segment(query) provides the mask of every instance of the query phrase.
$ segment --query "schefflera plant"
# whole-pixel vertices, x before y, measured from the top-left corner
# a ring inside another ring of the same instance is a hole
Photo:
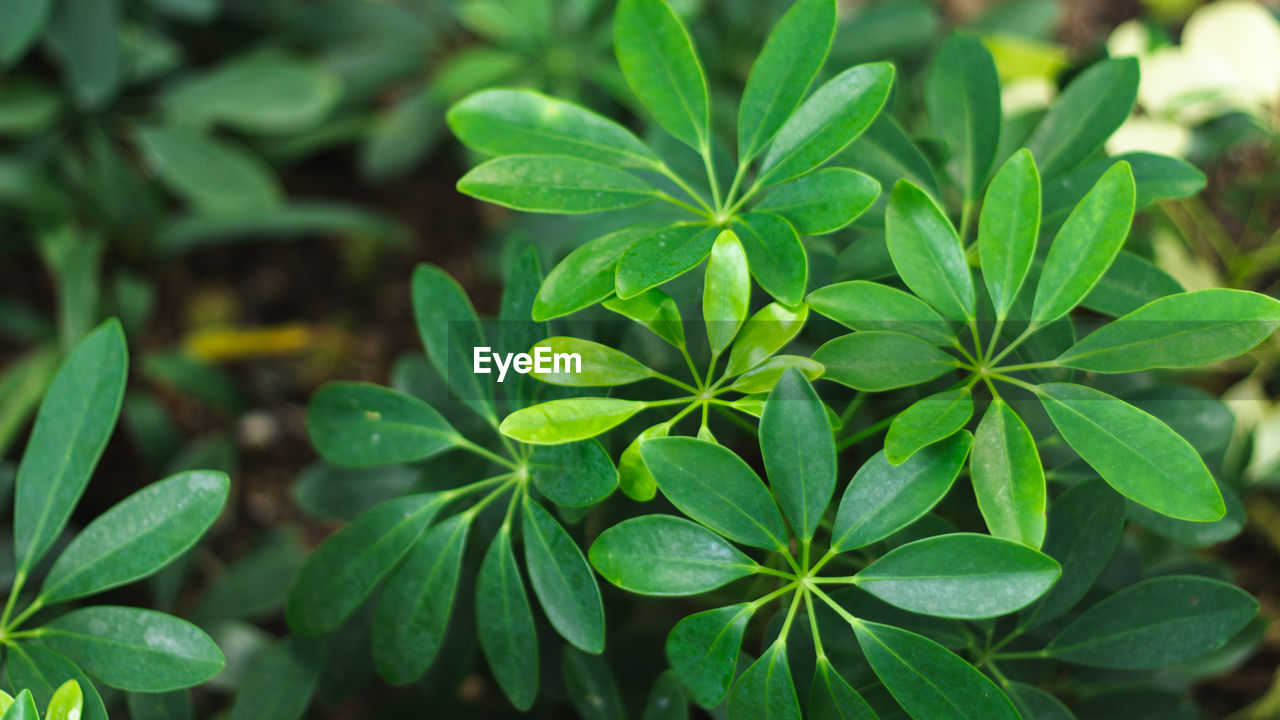
[[[836,0],[800,0],[783,16],[769,36],[751,72],[738,107],[736,170],[723,170],[713,134],[706,76],[686,28],[664,0],[621,0],[614,17],[614,48],[625,81],[658,126],[696,153],[702,177],[689,177],[683,162],[665,158],[622,125],[576,105],[522,89],[485,90],[459,102],[448,113],[449,127],[466,146],[495,157],[470,171],[457,183],[460,191],[486,201],[528,212],[571,214],[619,210],[657,201],[672,208],[671,218],[626,225],[575,250],[552,271],[534,306],[534,318],[544,320],[568,314],[614,296],[627,301],[702,264],[723,230],[733,230],[746,252],[752,276],[766,292],[788,307],[801,303],[808,280],[808,261],[800,236],[827,233],[847,225],[879,195],[878,183],[854,169],[821,167],[860,135],[882,110],[893,84],[893,67],[885,63],[860,65],[845,70],[805,97],[829,52],[836,23]]]
[[[64,703],[72,691],[58,688],[66,681],[76,681],[85,720],[107,720],[103,702],[90,677],[107,686],[133,692],[158,693],[189,687],[210,679],[224,668],[224,654],[198,626],[161,612],[121,606],[88,605],[50,617],[45,611],[151,576],[192,548],[217,518],[227,499],[230,484],[226,474],[209,471],[186,471],[146,487],[118,503],[79,531],[45,569],[44,561],[60,537],[103,452],[120,415],[127,375],[127,349],[120,323],[110,319],[77,343],[55,376],[41,404],[16,477],[14,495],[14,576],[0,619],[0,644],[4,645],[6,674],[12,689],[24,688],[13,707]],[[33,597],[22,592],[30,586],[39,588]]]
[[[45,720],[80,720],[83,713],[83,693],[77,681],[68,679],[54,691],[44,713]],[[41,716],[31,690],[23,688],[15,698],[0,689],[0,720],[39,720]]]
[[[475,596],[478,640],[498,684],[514,706],[525,710],[533,704],[539,688],[538,640],[533,611],[514,548],[522,543],[525,572],[546,618],[564,640],[586,653],[600,654],[605,644],[604,610],[597,582],[583,553],[557,515],[577,516],[617,488],[618,474],[610,456],[595,439],[543,448],[513,441],[497,432],[503,408],[522,408],[553,387],[509,377],[498,387],[495,377],[472,373],[472,349],[487,345],[506,352],[521,352],[547,336],[546,325],[528,320],[541,277],[535,253],[528,251],[515,263],[504,294],[497,336],[489,339],[462,287],[437,266],[420,265],[412,279],[414,314],[427,357],[447,383],[451,397],[467,407],[489,432],[479,443],[464,436],[434,407],[411,394],[368,383],[336,382],[323,386],[312,399],[307,418],[311,439],[324,459],[339,466],[365,468],[417,463],[453,450],[471,453],[492,467],[484,476],[455,488],[396,497],[366,510],[325,540],[301,567],[287,600],[287,623],[299,635],[331,634],[380,586],[372,616],[372,654],[378,674],[392,684],[410,684],[431,668],[448,631],[469,537],[483,511],[493,506],[498,522],[476,576]]]
[[[881,452],[868,461],[848,483],[833,521],[823,521],[837,482],[836,448],[826,409],[799,370],[788,369],[767,397],[760,422],[759,440],[768,485],[739,457],[723,446],[693,438],[644,439],[639,450],[663,493],[688,519],[662,513],[625,520],[602,533],[589,550],[592,564],[601,575],[622,588],[647,595],[676,596],[704,593],[751,575],[774,581],[749,600],[696,613],[676,623],[666,642],[667,659],[695,702],[711,709],[727,699],[728,718],[801,718],[801,704],[790,667],[802,643],[793,648],[793,633],[806,624],[814,653],[813,684],[806,694],[807,718],[876,718],[876,713],[836,668],[823,646],[833,635],[820,629],[818,607],[827,607],[842,619],[878,679],[912,718],[1018,719],[1019,713],[997,684],[967,661],[923,634],[852,613],[830,593],[850,584],[903,611],[942,618],[978,620],[1014,613],[1052,588],[1062,569],[1054,559],[1021,543],[981,534],[951,532],[900,544],[871,562],[867,551],[919,519],[946,494],[958,475],[972,438],[964,431],[931,446],[901,465],[889,465]],[[748,623],[758,611],[776,601],[781,602],[782,622],[764,650],[739,676],[736,670]],[[759,561],[737,547],[766,556]]]

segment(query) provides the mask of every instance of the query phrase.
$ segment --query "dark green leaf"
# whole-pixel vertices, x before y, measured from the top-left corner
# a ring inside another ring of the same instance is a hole
[[[806,541],[811,539],[823,514],[830,502],[835,485],[837,470],[835,445],[825,407],[811,385],[798,370],[789,370],[782,375],[765,403],[759,426],[760,446],[767,475],[778,504],[797,536]]]
[[[957,363],[950,355],[913,335],[888,331],[862,331],[838,337],[821,346],[811,357],[825,367],[824,378],[835,381],[858,390],[877,392],[924,383],[956,369]]]
[[[246,132],[281,135],[313,129],[324,120],[342,95],[339,77],[319,62],[298,59],[279,52],[268,51],[253,54],[221,63],[214,69],[176,85],[160,97],[168,113],[183,123],[197,126],[218,123]]]
[[[709,146],[709,104],[706,78],[689,34],[680,20],[664,0],[623,0],[618,5],[614,19],[614,46],[618,62],[628,85],[661,127],[683,142],[698,150]]]
[[[1075,78],[1054,104],[1027,141],[1026,146],[1035,155],[1043,177],[1053,178],[1075,167],[1096,151],[1129,116],[1136,98],[1139,82],[1139,67],[1136,57],[1101,61]]]
[[[173,192],[187,201],[195,212],[208,216],[231,217],[264,212],[275,209],[281,204],[282,194],[279,182],[270,168],[258,158],[225,140],[208,137],[185,128],[164,126],[138,129],[137,138],[143,155],[152,169]]]
[[[447,381],[454,397],[460,400],[482,417],[496,425],[491,385],[474,372],[474,349],[488,345],[470,301],[458,282],[437,266],[423,264],[416,267],[412,280],[412,298],[415,320],[421,341],[433,366]]]
[[[806,299],[807,304],[816,311],[854,330],[889,330],[914,335],[935,345],[952,345],[957,341],[945,320],[927,304],[912,295],[886,285],[864,281],[852,281],[825,286],[814,291]]]
[[[817,663],[810,693],[807,711],[810,720],[877,720],[877,715],[867,703],[840,675],[826,657],[819,657]]]
[[[1015,153],[994,177],[987,192],[979,221],[978,243],[984,280],[998,318],[1005,318],[1021,290],[1034,257],[1040,227],[1041,209],[1040,182],[1033,156],[1024,149]]]
[[[599,590],[589,565],[576,544],[550,513],[539,504],[526,498],[523,504],[523,531],[526,566],[535,592],[551,624],[570,643],[586,652],[600,653],[604,646],[604,615]]]
[[[54,0],[19,0],[6,5],[5,23],[0,28],[0,62],[6,65],[11,65],[18,61],[40,36],[49,20],[55,5]]]
[[[61,65],[66,82],[77,105],[83,109],[98,108],[116,94],[125,78],[124,55],[119,39],[122,11],[118,0],[60,0],[56,3],[54,14],[48,29],[47,39]]]
[[[991,55],[978,38],[953,31],[943,43],[930,64],[925,80],[924,100],[930,123],[934,131],[949,147],[951,155],[950,168],[951,175],[969,201],[976,199],[985,183],[995,158],[1002,120],[999,78]]]
[[[903,179],[892,190],[886,217],[886,242],[894,264],[903,280],[910,289],[944,315],[955,320],[967,321],[975,317],[975,295],[970,271],[960,237],[941,207],[925,191]]]
[[[1045,476],[1033,436],[1017,413],[1000,398],[993,400],[976,431],[970,466],[971,478],[978,505],[990,533],[995,536],[1017,541],[1038,549],[1044,540],[1046,528],[1046,491]]]
[[[727,700],[727,711],[732,717],[747,720],[801,720],[801,711],[787,657],[787,646],[784,638],[779,638],[736,680]]]
[[[190,692],[184,689],[167,693],[127,693],[127,706],[132,720],[194,720],[194,712]]]
[[[413,396],[369,383],[335,382],[324,385],[313,397],[307,413],[307,424],[310,437],[317,450],[328,461],[345,467],[367,467],[416,461],[429,458],[462,444],[463,439],[434,408]]]
[[[629,299],[679,276],[700,264],[710,252],[719,233],[718,228],[694,224],[678,224],[663,229],[635,241],[618,262],[615,281],[615,288],[620,298]]]
[[[779,215],[789,222],[800,235],[819,235],[835,231],[847,225],[868,209],[880,194],[880,184],[867,175],[848,168],[833,167],[825,168],[777,187],[762,201],[756,205],[755,210]]]
[[[30,690],[23,689],[13,701],[13,702],[3,714],[2,720],[40,720],[40,716]]]
[[[1206,177],[1202,172],[1185,161],[1165,155],[1137,152],[1099,159],[1085,164],[1058,178],[1045,188],[1045,226],[1054,228],[1108,169],[1120,162],[1129,162],[1135,178],[1136,192],[1135,207],[1142,209],[1160,200],[1181,198],[1196,194],[1205,187]]]
[[[501,157],[484,163],[471,170],[458,181],[457,187],[460,192],[485,201],[524,211],[563,214],[577,214],[622,209],[648,202],[657,197],[657,191],[642,180],[627,172],[608,165],[566,156],[517,155]]]
[[[619,259],[635,242],[652,234],[660,225],[641,223],[609,233],[575,249],[550,271],[540,287],[533,311],[533,319],[543,321],[570,314],[604,300],[614,293],[616,267]]]
[[[82,670],[64,656],[38,644],[23,643],[10,645],[6,658],[5,669],[11,688],[22,688],[30,690],[37,704],[48,705],[57,689],[69,680],[75,680],[80,687],[83,697],[82,720],[107,720],[108,716],[102,700],[93,683]]]
[[[624,720],[625,712],[610,665],[571,646],[564,646],[562,654],[562,665],[565,684],[569,699],[578,711],[579,716],[584,720]]]
[[[794,228],[782,217],[770,213],[751,212],[734,221],[733,226],[746,252],[752,275],[764,290],[784,304],[790,306],[798,305],[804,296],[808,277],[808,265],[806,252]]]
[[[972,393],[967,387],[943,392],[921,399],[897,415],[889,427],[885,440],[886,457],[891,464],[900,464],[922,448],[950,436],[964,427],[973,413]]]
[[[532,705],[538,690],[538,665],[537,636],[528,599],[511,545],[510,526],[504,524],[499,530],[484,557],[476,583],[476,616],[482,620],[476,626],[481,646],[496,680],[509,700],[519,709],[526,710]]]
[[[1108,270],[1081,303],[1083,307],[1116,317],[1132,312],[1152,301],[1172,294],[1184,292],[1184,288],[1177,280],[1148,260],[1122,249]]]
[[[744,633],[755,608],[753,604],[741,603],[696,613],[683,619],[674,626],[666,642],[666,656],[672,668],[688,690],[696,703],[705,708],[715,707],[725,698],[733,681]]]
[[[557,505],[576,507],[592,505],[604,499],[618,486],[618,472],[606,450],[594,439],[579,442],[536,447],[528,461],[528,467],[531,478],[537,490]]]
[[[1005,686],[1006,691],[1017,707],[1022,715],[1023,720],[1076,720],[1075,716],[1056,697],[1036,687],[1016,682],[1012,682]]]
[[[306,711],[321,675],[323,648],[318,640],[292,636],[275,643],[261,652],[246,671],[242,685],[238,688],[227,720],[299,720]]]
[[[589,556],[592,564],[601,575],[620,588],[645,595],[674,596],[704,593],[754,572],[757,564],[719,536],[694,522],[669,515],[646,515],[627,520],[606,530],[591,546]]]
[[[644,711],[641,720],[689,720],[688,704],[679,680],[673,671],[667,670],[660,674],[654,683],[647,698]]]

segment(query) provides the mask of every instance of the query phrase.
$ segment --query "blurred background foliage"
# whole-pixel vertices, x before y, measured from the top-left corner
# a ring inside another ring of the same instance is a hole
[[[452,186],[469,160],[442,123],[447,105],[480,88],[515,85],[542,89],[610,114],[663,143],[630,106],[611,49],[612,2],[597,0],[7,0],[0,8],[0,482],[9,484],[32,414],[64,351],[108,314],[122,318],[136,359],[123,425],[81,510],[88,518],[157,476],[193,467],[225,469],[235,478],[232,507],[203,546],[127,599],[191,617],[211,632],[228,655],[227,672],[193,694],[198,716],[255,717],[229,700],[270,646],[324,657],[311,717],[395,717],[443,704],[470,718],[510,714],[463,641],[418,685],[390,690],[375,682],[359,619],[321,648],[271,645],[284,631],[280,605],[307,547],[365,507],[431,483],[430,467],[372,474],[315,464],[303,423],[306,398],[326,378],[362,378],[439,394],[416,347],[407,286],[414,262],[436,262],[458,277],[483,311],[492,314],[508,257],[532,243],[547,266],[619,218],[513,217],[459,195]],[[1280,281],[1280,8],[1252,0],[851,0],[845,2],[829,68],[888,58],[900,69],[891,114],[846,151],[845,161],[890,185],[899,176],[936,189],[935,169],[946,165],[946,145],[932,136],[922,105],[923,70],[945,33],[958,26],[980,37],[996,58],[1003,86],[1005,136],[1018,143],[1077,71],[1107,56],[1137,56],[1143,75],[1133,115],[1108,144],[1109,153],[1159,152],[1185,158],[1205,173],[1180,177],[1142,213],[1128,245],[1133,260],[1159,269],[1152,277],[1190,290],[1221,285],[1277,294]],[[1223,485],[1239,498],[1228,520],[1197,536],[1152,520],[1126,541],[1111,573],[1144,559],[1214,576],[1229,575],[1262,601],[1264,619],[1280,615],[1280,347],[1275,338],[1246,360],[1214,367],[1186,388],[1180,428],[1209,459]],[[1167,687],[1195,686],[1199,706],[1159,707],[1159,696],[1119,695],[1096,700],[1097,717],[1280,719],[1280,625],[1261,623],[1210,662],[1168,673]],[[790,3],[785,0],[679,0],[710,73],[716,118],[728,118],[767,29]],[[808,248],[834,280],[878,277],[887,270],[880,209]],[[575,698],[552,672],[541,716],[565,717]],[[629,696],[627,637],[649,632],[635,626],[609,651]],[[121,717],[167,717],[164,709],[108,697]]]

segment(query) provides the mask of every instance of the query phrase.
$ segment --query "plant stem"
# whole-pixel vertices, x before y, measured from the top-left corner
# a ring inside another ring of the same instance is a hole
[[[658,191],[658,197],[663,200],[671,204],[679,207],[708,220],[712,220],[713,216],[702,209],[681,201],[667,193],[662,191]]]
[[[843,450],[862,440],[874,435],[887,428],[900,413],[894,413],[894,414],[881,420],[876,423],[841,440],[837,445],[837,451]]]
[[[797,578],[794,574],[760,565],[754,567],[754,573],[774,576],[790,580],[794,580]]]
[[[857,391],[840,416],[840,422],[842,427],[848,424],[864,402],[868,394],[863,391]]]
[[[998,354],[989,361],[992,366],[996,365],[1004,358],[1041,327],[1038,323],[1032,322],[1025,329]]]
[[[811,594],[807,587],[803,593],[806,608],[806,612],[810,623],[811,633],[814,642],[815,654],[816,660],[821,663],[828,659],[822,644]]]
[[[802,599],[807,594],[804,592],[796,592],[794,595],[783,625],[775,642],[785,644],[791,626],[793,622]]]
[[[1014,385],[1038,395],[1040,391],[1036,386],[1025,382],[1016,378],[998,373],[991,373],[991,377]]]
[[[709,182],[709,186],[712,197],[714,210],[714,219],[718,224],[722,219],[721,215],[723,208],[717,175],[715,171],[712,156],[710,142],[703,142],[700,152]]]
[[[662,373],[654,371],[653,378],[658,379],[688,392],[696,394],[700,392],[700,388],[695,387],[684,382]]]
[[[20,568],[16,572],[12,586],[2,614],[0,614],[0,629],[7,630],[9,627],[9,619],[11,615],[18,597],[25,582],[27,574],[25,568]]]
[[[465,438],[459,438],[459,446],[463,449],[485,458],[497,464],[504,466],[513,470],[518,467],[515,462],[469,440]]]
[[[752,612],[762,607],[774,599],[794,589],[798,586],[798,581],[793,581],[749,603]]]
[[[1001,366],[993,369],[1002,373],[1018,371],[1023,371],[1037,369],[1059,367],[1055,359],[1049,361],[1045,361],[1019,364],[1007,366]]]
[[[13,637],[9,631],[21,626],[21,624],[45,606],[43,599],[38,596],[25,610],[20,613],[10,622],[3,625],[3,631],[6,636]]]
[[[512,477],[511,473],[505,473],[500,475],[474,482],[442,493],[445,501],[450,502],[490,486],[506,481]]]
[[[701,195],[697,192],[677,173],[664,163],[660,163],[654,167],[660,173],[672,181],[702,208],[708,216],[714,213],[712,208]]]

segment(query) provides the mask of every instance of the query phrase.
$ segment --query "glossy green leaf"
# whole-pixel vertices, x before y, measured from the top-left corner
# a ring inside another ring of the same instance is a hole
[[[504,435],[529,444],[551,445],[588,439],[600,434],[624,422],[648,406],[645,402],[612,398],[585,397],[554,400],[517,411],[507,416],[502,422],[499,428]]]
[[[663,493],[678,509],[700,523],[736,542],[767,549],[780,549],[786,547],[787,535],[778,509],[765,485],[750,467],[733,452],[720,445],[687,437],[666,437],[647,440],[641,445],[641,455]]]
[[[888,330],[914,335],[935,345],[951,345],[957,342],[947,323],[933,308],[913,295],[889,286],[866,281],[852,281],[823,286],[806,297],[806,303],[816,311],[854,330]]]
[[[877,715],[862,697],[844,680],[826,657],[818,657],[806,712],[811,720],[877,720]]]
[[[980,534],[953,533],[915,541],[894,549],[854,576],[855,584],[892,605],[926,615],[967,619],[995,617],[1017,611],[1045,593],[1059,577],[1061,571],[1057,561],[1020,543]]]
[[[767,392],[774,388],[778,381],[787,370],[794,369],[802,374],[807,380],[812,381],[820,377],[824,370],[822,365],[806,357],[791,355],[782,355],[772,357],[739,377],[728,389],[747,394]]]
[[[969,201],[976,199],[985,184],[996,155],[1002,121],[1000,80],[991,54],[978,38],[954,31],[942,44],[930,64],[925,78],[924,99],[931,128],[948,145],[951,157],[949,167],[951,175]]]
[[[666,656],[672,668],[688,690],[693,700],[703,708],[711,708],[720,704],[728,693],[734,677],[743,637],[755,607],[749,602],[698,612],[686,617],[677,623],[670,633],[665,646]]]
[[[49,21],[55,4],[54,0],[19,0],[6,5],[5,23],[0,28],[0,62],[6,65],[12,65],[21,58],[40,36]]]
[[[457,187],[460,192],[478,199],[523,211],[563,214],[577,214],[629,208],[657,198],[657,191],[638,177],[611,166],[566,156],[514,155],[490,160],[472,169],[458,181]]]
[[[1139,503],[1171,517],[1184,520],[1208,521],[1217,520],[1225,514],[1225,506],[1214,480],[1199,455],[1189,443],[1157,418],[1117,398],[1083,386],[1064,383],[1039,385],[1039,397],[1054,424],[1070,446],[1117,491]]]
[[[888,331],[863,331],[841,336],[827,342],[815,351],[811,358],[825,366],[824,378],[864,391],[877,392],[924,383],[957,368],[956,360],[948,354],[913,335]]]
[[[653,371],[625,353],[596,342],[569,337],[551,337],[536,344],[527,352],[531,357],[530,372],[538,379],[551,384],[578,387],[591,387],[623,385],[654,377]]]
[[[677,348],[685,346],[683,323],[679,309],[672,297],[666,293],[654,287],[637,295],[624,299],[613,297],[607,299],[602,303],[605,308],[637,322],[651,331],[666,342]]]
[[[874,63],[851,67],[820,86],[796,110],[777,131],[764,156],[756,185],[767,186],[788,181],[816,169],[851,143],[870,125],[884,106],[894,82],[894,67],[887,63]]]
[[[201,215],[225,217],[264,212],[281,205],[282,193],[279,181],[268,166],[260,159],[226,140],[208,137],[185,128],[167,127],[139,128],[136,136],[142,153],[148,164],[169,189],[189,203],[194,211]]]
[[[1097,63],[1079,75],[1058,98],[1027,141],[1026,146],[1035,156],[1043,177],[1052,178],[1066,172],[1090,157],[1129,116],[1136,98],[1139,82],[1139,70],[1137,58],[1110,59]]]
[[[964,427],[973,413],[972,392],[967,388],[941,392],[921,399],[897,415],[889,427],[885,440],[886,457],[891,464],[900,464],[922,448],[950,436]]]
[[[664,0],[621,0],[614,15],[614,47],[619,65],[628,85],[661,127],[686,144],[699,149],[708,146],[710,117],[707,80],[688,32],[679,18]]]
[[[290,636],[274,643],[259,653],[247,670],[233,700],[228,720],[299,720],[304,714],[321,677],[324,646],[316,639],[297,636]]]
[[[755,720],[801,720],[802,715],[787,656],[786,640],[781,638],[771,645],[735,682],[727,700],[727,710],[731,717]]]
[[[82,714],[84,702],[84,695],[77,681],[73,680],[68,680],[56,690],[46,709],[46,720],[80,720]]]
[[[656,481],[644,462],[641,452],[641,447],[644,441],[656,437],[667,437],[671,426],[665,422],[643,430],[624,450],[618,462],[619,486],[623,493],[634,500],[641,501],[651,500],[656,495],[657,487]]]
[[[849,483],[841,500],[832,531],[832,547],[838,552],[865,546],[889,536],[919,519],[945,496],[958,475],[970,448],[972,437],[966,430],[923,449],[900,465],[890,465],[882,451],[876,454],[860,468]]]
[[[772,29],[749,74],[739,106],[737,130],[739,163],[748,163],[764,148],[800,104],[826,58],[834,35],[837,18],[836,3],[831,0],[802,0],[793,5]]]
[[[594,439],[579,442],[536,447],[528,460],[528,467],[531,478],[538,491],[556,504],[569,507],[578,507],[592,505],[604,499],[618,486],[618,472],[606,450]]]
[[[1019,715],[1010,701],[993,682],[967,662],[931,640],[906,630],[861,620],[853,624],[859,645],[874,671],[898,703],[911,717],[935,720],[1019,720]]]
[[[614,675],[610,665],[573,647],[565,646],[562,652],[562,670],[567,694],[582,720],[625,720],[625,712]]]
[[[661,226],[650,223],[640,223],[606,234],[575,249],[550,271],[540,287],[533,309],[533,319],[543,321],[570,314],[606,299],[614,293],[616,265],[623,254],[637,241],[650,235]]]
[[[689,716],[688,703],[679,680],[673,671],[667,670],[661,673],[655,681],[646,700],[645,708],[640,720],[688,720]]]
[[[753,573],[757,564],[718,535],[698,524],[679,517],[654,514],[625,520],[603,532],[591,546],[589,556],[591,563],[604,578],[621,588],[644,595],[667,596],[691,595],[706,592]]]
[[[35,566],[62,532],[92,473],[110,437],[121,409],[127,372],[127,350],[122,329],[117,321],[111,319],[80,341],[60,367],[42,401],[16,477],[14,535],[18,569],[24,572]]]
[[[709,254],[720,231],[715,227],[693,224],[677,224],[655,232],[634,242],[618,262],[615,280],[615,289],[620,298],[629,299],[681,275],[699,265]]]
[[[54,6],[54,12],[45,38],[62,68],[64,79],[76,103],[81,109],[90,110],[100,107],[117,94],[126,77],[125,54],[120,38],[123,11],[119,0],[59,0]]]
[[[531,609],[511,545],[510,526],[505,524],[500,527],[482,561],[476,583],[476,615],[484,621],[477,624],[477,634],[490,668],[507,698],[518,708],[525,710],[532,705],[538,690],[538,665],[537,636]]]
[[[902,179],[892,189],[886,217],[886,242],[895,267],[905,283],[914,293],[950,319],[966,321],[975,317],[975,295],[971,274],[959,235],[937,202],[917,186]]]
[[[1157,368],[1189,368],[1209,364],[1245,353],[1271,336],[1280,325],[1280,302],[1267,296],[1240,290],[1208,289],[1168,296],[1151,302],[1088,335],[1060,356],[1056,363],[1074,368],[1105,373],[1133,372]]]
[[[278,52],[268,51],[222,62],[209,72],[190,78],[165,91],[160,98],[168,113],[184,124],[204,125],[218,123],[246,132],[280,135],[310,130],[323,121],[339,100],[342,89],[339,77],[319,62],[300,59]]]
[[[877,180],[882,187],[890,187],[900,179],[906,179],[935,197],[939,197],[939,183],[930,161],[919,147],[888,112],[879,116],[864,133],[842,155],[842,164],[857,168]]]
[[[13,701],[13,702],[4,713],[0,720],[40,720],[40,715],[38,711],[33,696],[29,690],[23,689]]]
[[[1017,413],[1002,400],[997,398],[990,405],[976,430],[970,466],[971,478],[978,505],[990,533],[994,536],[1021,542],[1033,548],[1039,548],[1044,540],[1046,528],[1046,492],[1045,476],[1033,436]]]
[[[880,194],[880,184],[870,177],[849,168],[832,167],[826,168],[776,187],[766,198],[756,205],[755,210],[780,216],[790,223],[799,235],[818,235],[832,232],[846,226],[868,209]]]
[[[552,626],[570,643],[586,652],[600,653],[604,646],[604,613],[599,590],[589,565],[574,541],[550,513],[539,504],[526,498],[523,504],[523,533],[526,565],[532,586]]]
[[[486,89],[469,96],[451,107],[447,115],[448,126],[462,143],[475,150],[492,155],[558,155],[625,167],[652,168],[660,162],[653,152],[631,132],[616,122],[581,106],[526,89]]]
[[[767,476],[778,504],[797,536],[806,541],[812,538],[833,494],[837,475],[836,449],[825,407],[812,386],[798,370],[789,370],[781,376],[765,404],[759,426],[760,445]]]
[[[1177,293],[1185,292],[1183,286],[1173,277],[1150,261],[1132,253],[1122,250],[1108,270],[1081,303],[1083,307],[1116,317],[1127,314],[1154,300]]]
[[[482,417],[496,424],[491,384],[474,372],[475,348],[489,345],[471,302],[458,282],[438,266],[422,264],[416,268],[412,277],[411,288],[414,317],[420,339],[433,366],[447,381],[453,397],[461,401]]]
[[[40,595],[44,602],[50,604],[96,593],[146,577],[173,561],[196,543],[219,515],[227,499],[230,483],[226,475],[218,472],[194,471],[180,474],[154,484],[130,496],[95,519],[61,553],[46,576]]]
[[[1134,152],[1099,159],[1089,162],[1058,178],[1045,188],[1045,226],[1056,227],[1071,209],[1109,168],[1120,161],[1129,163],[1134,174],[1136,189],[1136,208],[1141,209],[1161,200],[1181,198],[1195,195],[1205,187],[1207,179],[1199,169],[1183,160],[1165,155],[1141,152]]]
[[[713,354],[718,355],[730,344],[747,317],[750,301],[751,279],[748,268],[746,253],[734,232],[727,230],[720,233],[713,246],[707,263],[702,300],[702,311],[709,343]]]
[[[195,685],[211,678],[222,670],[225,662],[221,651],[201,629],[181,619],[154,611],[115,606],[94,606],[73,611],[43,625],[40,630],[41,641],[55,651],[61,653],[108,686],[139,692],[161,692]]]
[[[290,627],[299,634],[316,635],[331,632],[360,605],[376,584],[410,549],[446,502],[439,495],[419,494],[389,500],[363,513],[324,541],[307,560],[298,573],[288,598],[287,617]]]
[[[1043,325],[1064,316],[1088,295],[1113,262],[1128,235],[1134,212],[1134,186],[1132,174],[1127,163],[1118,163],[1105,173],[1070,215],[1050,246],[1038,283],[1031,318],[1033,322]]]
[[[80,668],[64,656],[39,644],[24,643],[10,645],[6,658],[5,669],[10,687],[29,690],[38,706],[42,704],[47,706],[57,689],[70,680],[74,680],[80,687],[83,699],[81,720],[107,720],[108,716],[102,700],[93,683]]]
[[[386,577],[373,618],[371,631],[374,662],[380,675],[391,684],[410,683],[427,671],[443,644],[456,594],[463,553],[473,517],[467,513],[460,513],[441,522],[423,534]]]
[[[408,394],[369,383],[333,382],[323,386],[312,398],[307,415],[307,425],[310,438],[322,457],[335,464],[348,467],[367,467],[409,462],[427,459],[462,444],[463,439],[440,413],[424,402]]]
[[[738,335],[731,350],[725,372],[727,377],[734,377],[756,367],[788,344],[803,328],[808,316],[808,306],[802,305],[793,309],[776,302],[765,306],[751,316]]]
[[[808,277],[808,262],[805,249],[793,227],[781,216],[762,212],[751,212],[734,221],[733,226],[746,252],[752,275],[764,290],[785,305],[792,306],[799,304],[804,296]]]
[[[1159,667],[1189,661],[1221,646],[1258,614],[1258,602],[1246,592],[1229,584],[1196,576],[1168,576],[1150,579],[1124,589],[1089,608],[1063,629],[1044,650],[1046,655],[1073,663],[1097,667],[1133,670]]]
[[[1006,317],[1021,289],[1034,258],[1040,228],[1041,212],[1041,193],[1039,177],[1032,154],[1024,149],[1014,153],[994,177],[986,194],[978,229],[978,244],[984,281],[998,318]]]

